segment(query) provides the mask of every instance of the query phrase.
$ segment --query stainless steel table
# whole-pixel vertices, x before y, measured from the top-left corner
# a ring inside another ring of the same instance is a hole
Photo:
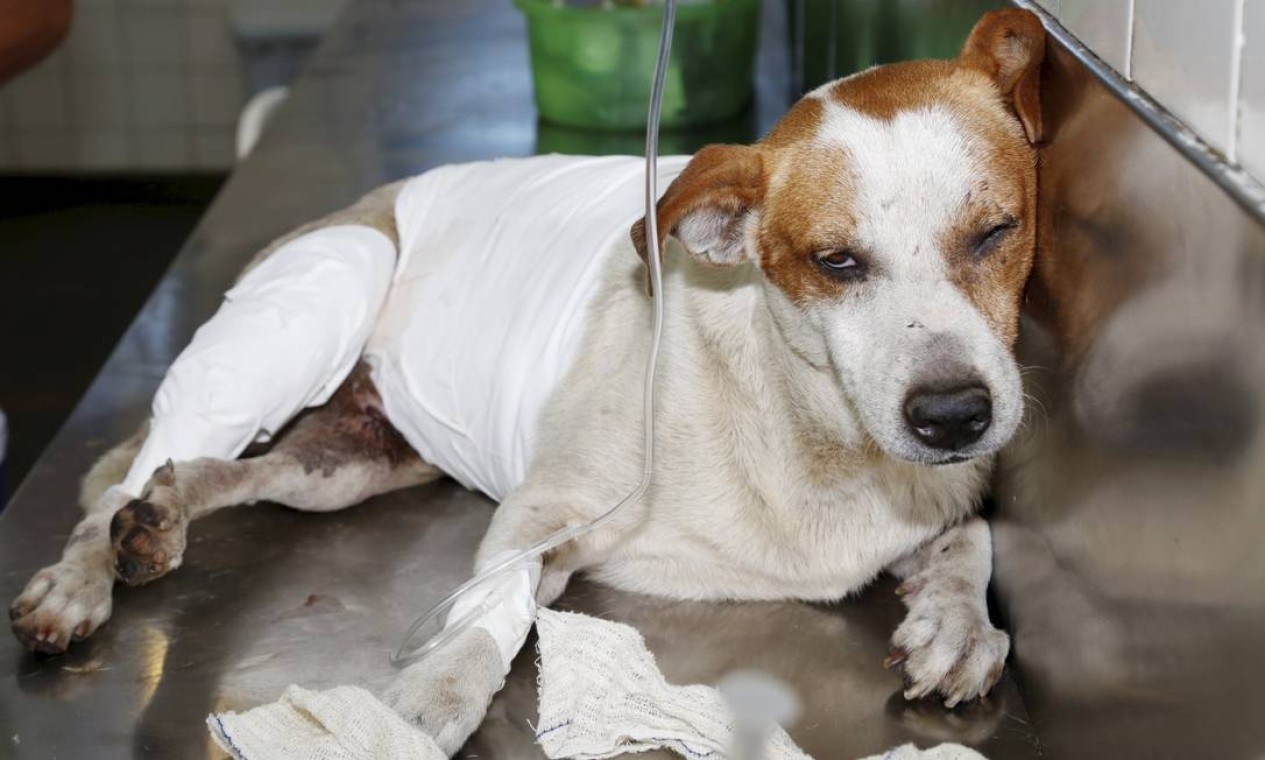
[[[184,567],[149,587],[117,590],[113,619],[94,637],[60,658],[37,660],[12,640],[0,641],[0,758],[188,758],[218,756],[202,724],[207,713],[271,701],[291,682],[318,689],[348,683],[380,688],[393,676],[386,657],[414,616],[463,579],[494,505],[447,482],[390,495],[341,513],[315,517],[267,505],[225,511],[193,526]],[[75,412],[0,518],[0,597],[11,600],[34,570],[54,561],[76,518],[76,483],[93,459],[136,427],[167,364],[214,307],[234,274],[255,250],[289,228],[347,203],[378,184],[448,162],[550,150],[640,152],[639,135],[599,138],[536,124],[523,24],[506,0],[363,0],[353,5],[329,35],[254,155],[236,171]],[[676,683],[711,682],[734,668],[762,668],[793,684],[807,708],[793,735],[816,758],[853,758],[903,742],[968,741],[996,758],[1036,757],[1038,746],[1013,680],[1007,679],[987,704],[951,712],[901,700],[899,677],[881,668],[888,637],[903,613],[888,583],[838,605],[665,603],[578,582],[561,606],[629,622],[644,632],[667,676]],[[767,5],[757,104],[748,117],[713,129],[665,137],[665,150],[689,151],[708,141],[751,139],[785,109],[787,61],[781,3]],[[464,755],[497,758],[540,757],[529,723],[535,712],[533,657],[525,653]]]

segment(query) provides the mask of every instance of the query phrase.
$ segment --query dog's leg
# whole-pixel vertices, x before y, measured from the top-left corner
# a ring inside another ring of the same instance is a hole
[[[495,635],[476,625],[467,629],[446,647],[402,672],[383,695],[384,702],[431,736],[450,755],[456,752],[480,725],[495,694],[500,689],[523,640],[507,646],[515,634],[526,636],[526,630],[494,625]],[[530,479],[499,506],[476,557],[476,573],[494,566],[513,553],[523,550],[569,524],[586,522],[609,505],[610,494],[580,494],[573,488],[555,487]],[[511,583],[501,597],[506,607],[522,603],[546,606],[562,594],[571,575],[584,567],[587,559],[601,554],[641,520],[630,514],[587,536],[545,555],[539,581]],[[520,615],[514,624],[524,624]]]
[[[130,498],[118,489],[109,489],[98,498],[72,532],[59,562],[37,572],[11,606],[9,613],[15,635],[29,650],[50,653],[64,652],[71,642],[88,636],[109,617],[112,606],[111,592],[113,583],[112,552],[108,531],[111,518]]]
[[[891,569],[905,580],[897,590],[909,612],[893,636],[893,650],[885,665],[904,665],[907,699],[918,699],[933,693],[941,694],[947,707],[985,695],[999,680],[1009,648],[1009,635],[993,627],[988,616],[986,593],[991,573],[992,549],[989,526],[979,516],[945,532]]]
[[[119,579],[132,586],[147,583],[180,565],[189,522],[228,506],[268,501],[307,511],[332,511],[356,504],[375,495],[437,479],[442,473],[422,461],[380,413],[380,399],[363,364],[344,383],[327,404],[304,413],[283,434],[268,453],[261,456],[238,460],[202,458],[165,465],[155,472],[142,499],[134,500],[115,513],[109,527],[114,549],[114,569]]]
[[[111,591],[114,580],[112,567],[113,556],[108,529],[113,514],[130,500],[130,496],[109,486],[121,480],[144,440],[145,434],[143,430],[102,456],[83,480],[79,499],[85,515],[72,531],[60,561],[37,572],[11,606],[9,612],[15,634],[29,650],[53,653],[64,651],[70,642],[88,636],[107,619],[111,611]]]

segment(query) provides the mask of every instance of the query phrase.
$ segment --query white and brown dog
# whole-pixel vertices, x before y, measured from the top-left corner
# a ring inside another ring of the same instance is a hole
[[[938,693],[949,706],[985,694],[999,679],[1010,641],[989,622],[985,596],[992,566],[989,529],[974,513],[987,487],[992,455],[1013,436],[1023,412],[1020,372],[1011,352],[1035,245],[1036,149],[1042,128],[1037,96],[1045,33],[1034,14],[1008,9],[984,16],[956,60],[912,62],[878,67],[821,87],[800,101],[761,142],[710,147],[695,154],[658,203],[658,229],[676,240],[668,249],[666,326],[653,488],[612,524],[547,556],[536,599],[550,604],[576,571],[636,592],[691,599],[839,599],[888,570],[898,575],[909,614],[894,636],[891,663],[904,665],[910,699]],[[403,435],[369,368],[353,369],[328,401],[298,416],[260,457],[179,461],[158,470],[140,498],[121,501],[108,490],[142,447],[146,431],[106,455],[85,481],[86,516],[71,536],[61,562],[38,572],[10,610],[16,635],[32,649],[56,652],[94,631],[110,614],[112,582],[144,583],[178,566],[189,521],[223,506],[269,500],[308,510],[333,510],[440,476]],[[590,520],[627,492],[640,476],[642,419],[639,402],[650,309],[638,254],[645,255],[644,226],[639,222],[607,258],[577,356],[541,414],[529,470],[498,507],[478,560],[526,547],[561,527]],[[414,666],[388,697],[453,752],[475,728],[505,673],[492,643],[463,635],[451,656]],[[401,185],[392,185],[300,232],[341,225],[369,226],[399,247],[405,225],[393,214]],[[442,678],[460,657],[460,679]]]

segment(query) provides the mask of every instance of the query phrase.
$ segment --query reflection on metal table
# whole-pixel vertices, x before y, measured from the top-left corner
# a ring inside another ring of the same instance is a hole
[[[207,713],[272,701],[291,682],[318,689],[346,683],[380,689],[395,673],[386,659],[413,617],[465,578],[494,504],[445,481],[376,499],[363,507],[327,515],[306,515],[267,505],[224,511],[193,526],[183,568],[149,587],[117,589],[112,621],[65,657],[37,660],[12,640],[0,645],[0,758],[219,757],[203,725]],[[54,561],[76,518],[78,479],[106,448],[130,434],[141,421],[163,371],[250,256],[277,235],[355,199],[376,185],[449,162],[544,151],[640,153],[639,134],[596,136],[536,123],[522,20],[503,0],[363,2],[354,4],[328,36],[254,154],[233,176],[62,431],[32,471],[0,522],[0,596],[11,600],[35,570]],[[821,758],[859,757],[902,742],[967,741],[995,758],[1036,756],[1036,742],[1013,680],[1008,678],[986,704],[952,712],[903,702],[899,677],[881,668],[889,636],[903,612],[888,583],[837,605],[672,603],[628,595],[580,582],[559,605],[631,623],[641,629],[670,681],[710,683],[734,668],[761,668],[791,683],[807,708],[793,735],[805,750]],[[707,142],[751,140],[786,108],[789,59],[781,5],[766,3],[756,106],[732,124],[664,136],[663,153],[690,151]],[[528,648],[464,754],[483,757],[539,757],[529,723],[535,714],[534,663]]]

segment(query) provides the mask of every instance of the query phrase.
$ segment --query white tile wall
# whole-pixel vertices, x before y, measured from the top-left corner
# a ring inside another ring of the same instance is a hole
[[[1134,81],[1187,123],[1215,148],[1233,160],[1236,130],[1238,45],[1240,0],[1135,0],[1132,71]]]
[[[1239,115],[1238,153],[1242,164],[1258,178],[1265,180],[1265,0],[1247,0],[1244,7],[1243,30],[1244,44],[1241,65],[1241,99]]]
[[[237,72],[229,70],[224,72],[215,71],[207,73],[195,72],[190,74],[185,87],[191,96],[190,123],[202,130],[208,127],[234,127],[241,108],[242,99],[241,88],[241,76]]]
[[[70,31],[64,44],[72,65],[76,70],[100,72],[122,70],[124,63],[123,42],[118,15],[112,7],[100,5],[87,5],[81,0],[76,6]]]
[[[102,130],[123,130],[128,123],[127,113],[128,103],[124,77],[108,74],[92,72],[70,78],[72,91],[70,99],[71,108],[82,133],[89,134]]]
[[[144,169],[165,170],[187,168],[192,165],[192,135],[186,130],[178,128],[169,129],[146,129],[134,131],[131,136],[135,142],[135,158],[138,166]]]
[[[1132,31],[1132,16],[1134,0],[1059,0],[1056,12],[1062,24],[1088,46],[1105,62],[1126,77],[1130,77],[1130,47]]]
[[[99,129],[78,135],[78,166],[90,169],[109,169],[133,164],[129,135],[120,129]]]
[[[76,0],[73,24],[62,47],[45,61],[0,88],[0,170],[53,171],[80,169],[101,170],[153,169],[160,170],[224,169],[232,165],[235,121],[244,103],[242,65],[227,22],[231,0]]]
[[[1188,125],[1231,163],[1238,163],[1265,182],[1265,0],[1036,0],[1102,58]]]
[[[123,43],[125,47],[127,64],[134,71],[181,68],[186,64],[187,48],[185,41],[188,35],[187,10],[183,8],[163,7],[156,5],[151,7],[141,6],[122,15]]]
[[[139,130],[172,129],[184,127],[190,123],[190,111],[188,100],[192,94],[187,91],[187,79],[180,73],[170,72],[165,69],[154,69],[158,73],[142,72],[132,72],[129,83],[128,123]]]
[[[189,49],[189,61],[192,71],[197,72],[214,70],[237,73],[239,60],[226,15],[221,10],[213,8],[196,7],[189,10],[187,30]]]
[[[73,168],[76,163],[77,151],[73,134],[64,129],[50,129],[37,132],[25,131],[18,132],[14,146],[16,150],[18,165],[26,169],[38,169],[61,170]]]

